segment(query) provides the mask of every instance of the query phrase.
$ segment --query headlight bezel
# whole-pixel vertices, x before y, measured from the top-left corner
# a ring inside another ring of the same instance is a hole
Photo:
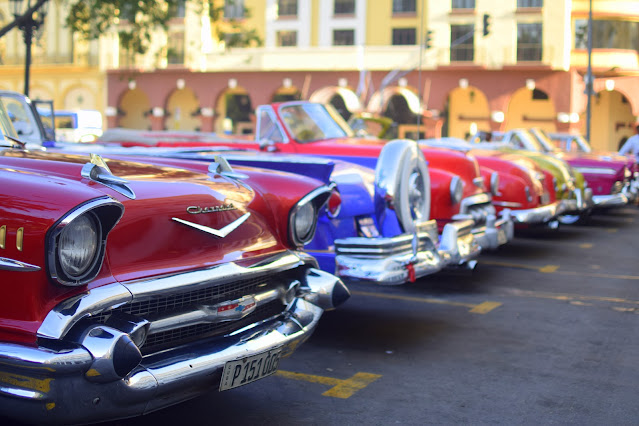
[[[490,188],[491,194],[495,196],[499,196],[501,195],[499,191],[499,182],[500,184],[499,177],[499,173],[497,172],[492,172],[490,176]]]
[[[49,229],[46,237],[47,269],[52,282],[65,286],[74,287],[85,285],[94,279],[99,273],[102,267],[106,250],[106,241],[108,234],[119,221],[124,211],[123,204],[109,197],[91,200],[78,206],[66,214]],[[60,240],[64,233],[70,231],[80,218],[86,218],[93,224],[96,234],[96,249],[90,261],[81,273],[73,275],[66,270],[62,264],[60,251],[61,247]]]
[[[336,185],[333,182],[332,184],[320,187],[312,191],[301,199],[290,209],[288,221],[288,235],[290,243],[295,247],[299,249],[310,242],[314,238],[317,227],[318,216],[320,211],[328,201]],[[312,216],[311,225],[308,230],[304,235],[299,235],[296,224],[299,213],[308,208],[312,208]]]
[[[68,223],[60,232],[56,241],[56,266],[59,270],[61,276],[65,276],[68,281],[80,282],[88,276],[94,268],[99,258],[101,247],[102,235],[102,230],[97,217],[93,212],[89,211],[77,217]],[[87,225],[90,227],[93,234],[91,241],[87,240],[82,249],[90,249],[91,253],[82,261],[83,265],[78,272],[71,271],[68,264],[73,262],[65,253],[66,249],[64,241],[67,239],[72,240],[73,236],[66,238],[68,233],[73,233],[77,234],[80,230],[76,228],[83,225],[84,221],[88,221]]]
[[[455,205],[460,203],[463,197],[463,183],[459,176],[453,176],[450,183],[449,187],[450,197],[452,204]]]

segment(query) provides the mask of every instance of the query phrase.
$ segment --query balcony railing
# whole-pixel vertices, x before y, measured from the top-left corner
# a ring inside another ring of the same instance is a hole
[[[542,45],[538,44],[517,44],[517,62],[538,62],[542,61],[543,55],[542,57],[543,51]]]
[[[74,60],[73,55],[34,55],[32,58],[32,65],[58,65],[81,66],[98,66],[99,62],[99,56],[94,54],[85,54],[83,55],[76,55]],[[17,66],[26,64],[24,56],[6,56],[2,58],[1,65]]]
[[[450,49],[450,62],[474,62],[474,52],[475,50],[473,46],[457,46]]]

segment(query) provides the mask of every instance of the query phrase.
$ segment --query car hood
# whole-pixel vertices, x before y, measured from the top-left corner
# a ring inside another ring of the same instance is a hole
[[[81,176],[82,167],[89,162],[89,155],[5,150],[0,152],[0,171],[14,176],[12,191],[20,198],[20,183],[36,182],[18,203],[13,203],[16,209],[38,211],[45,210],[48,220],[40,223],[42,227],[49,227],[63,215],[77,205],[94,198],[108,196],[121,202],[126,210],[120,221],[109,235],[107,247],[107,259],[114,277],[119,280],[131,280],[164,273],[168,274],[186,270],[211,266],[218,263],[244,259],[285,248],[277,239],[264,213],[252,208],[257,196],[253,190],[238,181],[214,174],[206,174],[178,168],[104,158],[112,174],[127,181],[126,185],[136,196],[131,198],[103,184]],[[189,224],[199,225],[219,230],[232,223],[247,213],[251,215],[235,229],[223,238],[204,232]],[[47,200],[47,206],[41,206],[43,198]],[[52,191],[60,196],[51,197]],[[190,223],[177,222],[176,218]]]
[[[596,154],[586,153],[575,154],[571,153],[562,153],[559,157],[567,162],[574,167],[594,167],[615,169],[616,171],[620,171],[627,165],[627,161],[622,158],[613,158],[609,156],[607,160],[601,156]]]

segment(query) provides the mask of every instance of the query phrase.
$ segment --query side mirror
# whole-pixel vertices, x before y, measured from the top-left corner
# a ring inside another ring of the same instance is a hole
[[[268,152],[274,152],[278,151],[278,149],[274,141],[270,139],[263,139],[259,140],[259,146],[260,150]]]

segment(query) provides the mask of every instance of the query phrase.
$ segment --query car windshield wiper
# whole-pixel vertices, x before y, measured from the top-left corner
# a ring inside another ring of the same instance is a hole
[[[6,146],[13,147],[24,148],[26,147],[26,143],[7,135],[3,135],[4,139],[0,141],[0,146]],[[5,142],[9,142],[10,143],[5,143]]]

